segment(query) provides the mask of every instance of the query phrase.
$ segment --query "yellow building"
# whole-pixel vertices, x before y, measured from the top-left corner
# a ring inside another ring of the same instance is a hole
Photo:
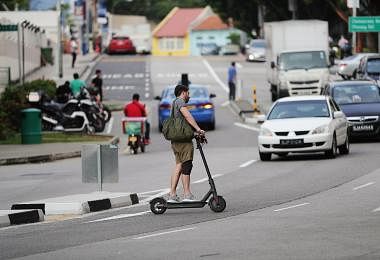
[[[170,12],[157,26],[152,33],[152,55],[159,56],[186,56],[190,55],[190,33],[192,25],[213,13],[210,7],[200,8],[181,8],[175,7]]]

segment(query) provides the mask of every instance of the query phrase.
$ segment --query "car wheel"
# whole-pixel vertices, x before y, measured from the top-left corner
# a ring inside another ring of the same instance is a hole
[[[261,161],[270,161],[271,159],[271,153],[265,153],[259,152],[259,154]]]
[[[334,134],[331,148],[325,152],[325,154],[327,158],[332,159],[336,158],[337,152],[337,143],[335,134]]]
[[[163,129],[163,125],[160,123],[159,122],[158,128],[160,133],[161,133]]]
[[[215,130],[215,120],[212,121],[212,122],[208,124],[208,130]]]
[[[278,98],[277,91],[277,87],[275,85],[271,85],[271,96],[272,102],[276,101],[279,97]]]
[[[350,145],[349,140],[348,134],[347,134],[345,142],[343,145],[339,146],[339,153],[342,154],[349,154]]]

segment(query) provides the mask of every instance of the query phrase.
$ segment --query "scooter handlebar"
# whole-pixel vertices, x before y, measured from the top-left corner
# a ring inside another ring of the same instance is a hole
[[[196,133],[195,132],[194,137],[198,142],[202,144],[205,143],[207,144],[208,142],[206,137],[204,133]]]

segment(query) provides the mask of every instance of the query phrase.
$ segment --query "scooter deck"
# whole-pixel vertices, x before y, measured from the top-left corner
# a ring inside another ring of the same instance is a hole
[[[179,208],[200,208],[204,207],[207,203],[208,202],[198,201],[192,201],[190,202],[168,202],[167,201],[166,206],[168,209]]]

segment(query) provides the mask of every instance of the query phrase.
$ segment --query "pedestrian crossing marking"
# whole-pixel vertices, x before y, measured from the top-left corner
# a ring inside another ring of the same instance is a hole
[[[135,86],[130,86],[126,85],[124,86],[106,86],[102,89],[107,90],[129,90],[134,89],[137,87]]]
[[[158,73],[155,75],[159,78],[180,78],[181,76],[181,74],[177,73],[165,73],[167,74],[162,73]],[[188,75],[190,79],[193,78],[197,78],[195,77],[201,78],[205,78],[209,77],[209,74],[207,73],[189,73]]]

